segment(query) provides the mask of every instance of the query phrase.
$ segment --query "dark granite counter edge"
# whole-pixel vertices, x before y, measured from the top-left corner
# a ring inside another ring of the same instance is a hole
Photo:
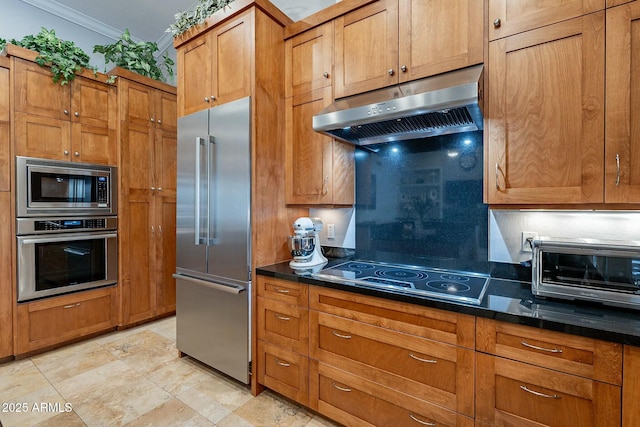
[[[589,315],[569,314],[563,314],[564,320],[557,320],[534,317],[530,314],[516,313],[488,307],[407,295],[371,289],[339,284],[313,278],[309,275],[298,275],[291,271],[286,263],[271,266],[259,267],[256,271],[259,275],[351,292],[439,309],[486,318],[553,331],[629,345],[640,346],[640,313],[629,313],[629,323],[613,309],[594,307],[589,307]],[[511,285],[519,294],[507,296],[515,301],[519,299],[534,299],[528,284],[515,282]],[[489,300],[492,296],[500,297],[499,293],[493,295],[494,290],[490,283],[483,301]],[[568,303],[549,303],[549,306],[572,309],[574,305]],[[604,320],[600,321],[613,313],[619,318],[613,324]],[[505,280],[495,279],[500,283]],[[540,306],[546,304],[538,302]]]

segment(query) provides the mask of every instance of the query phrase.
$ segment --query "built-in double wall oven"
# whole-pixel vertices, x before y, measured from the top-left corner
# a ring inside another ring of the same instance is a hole
[[[17,301],[22,302],[99,287],[115,285],[117,281],[117,172],[115,167],[20,157],[16,157],[16,229],[17,261]]]

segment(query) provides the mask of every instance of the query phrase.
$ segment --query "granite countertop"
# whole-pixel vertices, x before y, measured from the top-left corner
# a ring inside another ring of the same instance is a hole
[[[422,296],[408,295],[392,291],[339,284],[314,278],[309,271],[297,271],[290,268],[288,262],[281,263],[257,268],[257,274],[296,282],[342,290],[456,312],[576,335],[619,343],[640,346],[640,311],[629,310],[603,306],[595,303],[566,301],[537,298],[531,292],[531,283],[527,281],[492,277],[480,305],[441,300]],[[339,263],[344,260],[331,260],[327,266]]]

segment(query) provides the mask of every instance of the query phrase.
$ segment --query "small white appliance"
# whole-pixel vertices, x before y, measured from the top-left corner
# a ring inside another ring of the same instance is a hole
[[[322,255],[319,234],[323,227],[323,221],[319,218],[302,217],[295,220],[292,226],[294,230],[294,235],[288,237],[289,248],[293,257],[289,264],[291,268],[298,269],[305,269],[323,264],[327,262],[327,258]]]

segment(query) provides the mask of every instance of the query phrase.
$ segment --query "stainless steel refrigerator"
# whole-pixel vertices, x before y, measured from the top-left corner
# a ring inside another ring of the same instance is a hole
[[[250,101],[248,97],[178,119],[177,176],[177,265],[175,277],[177,290],[176,313],[178,350],[248,385],[251,353],[250,321],[251,265],[250,202],[251,198]]]

